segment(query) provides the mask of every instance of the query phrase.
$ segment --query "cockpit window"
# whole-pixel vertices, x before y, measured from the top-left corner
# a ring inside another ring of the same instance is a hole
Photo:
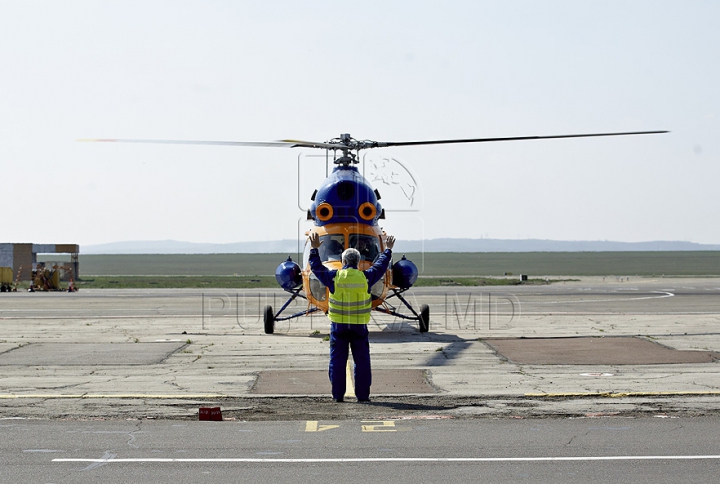
[[[379,238],[370,235],[358,234],[351,234],[349,237],[349,246],[358,250],[361,255],[361,260],[372,262],[377,258],[380,253]],[[344,248],[344,234],[329,234],[320,236],[321,244],[319,250],[319,255],[322,262],[333,261],[341,261]],[[309,258],[310,245],[308,241],[306,244],[303,256],[303,265],[307,265]]]
[[[341,260],[342,253],[344,250],[344,236],[341,234],[337,235],[325,235],[320,237],[321,245],[319,249],[319,253],[321,261],[337,261]]]
[[[362,260],[373,262],[376,259],[380,252],[379,241],[377,237],[361,234],[351,234],[349,238],[350,247],[357,249],[360,252]]]

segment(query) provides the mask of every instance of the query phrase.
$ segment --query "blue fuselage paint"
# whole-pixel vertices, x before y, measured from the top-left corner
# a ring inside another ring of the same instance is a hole
[[[310,209],[311,215],[316,225],[321,226],[338,223],[360,223],[368,225],[377,225],[378,218],[382,212],[382,208],[372,187],[356,168],[351,166],[337,166],[318,190]],[[375,214],[369,220],[361,215],[360,211],[367,202],[375,207]],[[332,209],[332,216],[328,218],[317,213],[318,208],[323,209],[324,204],[328,204]]]

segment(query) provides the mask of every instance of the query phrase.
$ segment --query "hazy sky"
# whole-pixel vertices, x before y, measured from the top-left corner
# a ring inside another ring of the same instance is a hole
[[[397,174],[375,182],[388,212],[383,227],[401,239],[452,237],[638,241],[671,240],[720,244],[720,2],[714,1],[287,1],[0,1],[0,242],[77,243],[82,245],[127,240],[177,240],[215,243],[293,238],[307,227],[302,210],[324,172],[323,161],[308,150],[94,143],[77,143],[77,138],[134,138],[262,141],[288,138],[323,141],[347,132],[360,139],[394,141],[668,129],[666,135],[402,148],[368,151],[369,161]],[[406,197],[413,178],[416,182],[412,206]]]

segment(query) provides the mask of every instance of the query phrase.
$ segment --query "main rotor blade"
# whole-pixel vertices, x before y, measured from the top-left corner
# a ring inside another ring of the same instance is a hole
[[[367,147],[369,148],[399,146],[424,145],[443,144],[469,143],[484,142],[507,141],[546,139],[569,138],[590,137],[613,136],[652,134],[668,133],[670,131],[641,131],[639,132],[600,133],[584,134],[556,135],[540,136],[509,137],[493,138],[463,139],[440,140],[422,141],[394,142],[374,142]]]
[[[276,147],[287,147],[291,148],[297,146],[296,144],[288,141],[262,142],[219,141],[189,140],[157,140],[135,139],[79,139],[80,142],[107,142],[130,143],[161,144],[196,145],[211,145],[234,146]]]
[[[245,146],[256,147],[278,147],[289,148],[302,147],[328,149],[347,149],[347,146],[337,143],[315,142],[296,140],[283,140],[262,142],[224,141],[198,140],[160,140],[138,139],[79,139],[80,142],[108,142],[131,143],[160,144],[195,145]]]
[[[320,142],[313,142],[297,140],[280,140],[283,142],[292,144],[292,147],[307,147],[312,148],[335,149],[348,149],[348,146],[340,143]]]
[[[640,131],[634,132],[600,133],[559,135],[512,137],[488,138],[437,140],[394,142],[358,141],[352,140],[346,143],[334,141],[328,142],[317,142],[297,140],[285,140],[261,142],[226,141],[190,140],[161,140],[139,139],[78,139],[82,142],[106,142],[185,145],[207,145],[292,148],[301,147],[334,150],[357,150],[382,147],[424,145],[470,143],[504,141],[591,137],[635,135],[668,133],[670,131]]]

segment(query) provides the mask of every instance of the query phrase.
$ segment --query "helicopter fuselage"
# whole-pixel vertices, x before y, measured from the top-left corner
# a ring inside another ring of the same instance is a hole
[[[362,254],[358,268],[362,270],[369,268],[380,253],[386,248],[385,241],[386,235],[378,225],[378,219],[385,217],[378,194],[354,166],[339,165],[312,196],[312,204],[308,212],[308,219],[312,219],[315,225],[308,233],[314,232],[318,234],[322,243],[319,251],[321,259],[328,269],[335,270],[342,268],[341,255],[346,248],[355,248]],[[302,264],[303,289],[308,300],[323,311],[327,311],[328,290],[312,273],[309,263],[310,244],[306,243]],[[393,280],[389,270],[383,278],[371,288],[374,308],[382,303]]]
[[[316,233],[321,241],[318,253],[323,264],[329,270],[342,269],[342,253],[349,248],[356,248],[362,256],[357,269],[368,270],[387,247],[387,235],[377,222],[384,217],[384,211],[379,201],[380,195],[354,166],[340,163],[311,196],[312,203],[306,217],[315,224],[305,235]],[[309,262],[311,246],[306,240],[301,266],[290,258],[279,265],[275,273],[277,281],[284,290],[293,294],[285,306],[276,313],[270,308],[266,309],[265,320],[267,332],[271,332],[274,321],[288,319],[318,311],[328,312],[329,288],[314,275]],[[382,277],[369,288],[372,299],[372,309],[385,313],[419,321],[420,315],[399,295],[410,288],[417,278],[418,272],[414,264],[404,257],[384,273]],[[306,298],[311,305],[307,310],[285,317],[280,316],[289,303],[297,297]],[[412,316],[401,315],[386,300],[391,297],[397,297],[412,311]],[[423,321],[427,321],[427,310],[425,310]],[[421,328],[427,332],[426,325]]]

